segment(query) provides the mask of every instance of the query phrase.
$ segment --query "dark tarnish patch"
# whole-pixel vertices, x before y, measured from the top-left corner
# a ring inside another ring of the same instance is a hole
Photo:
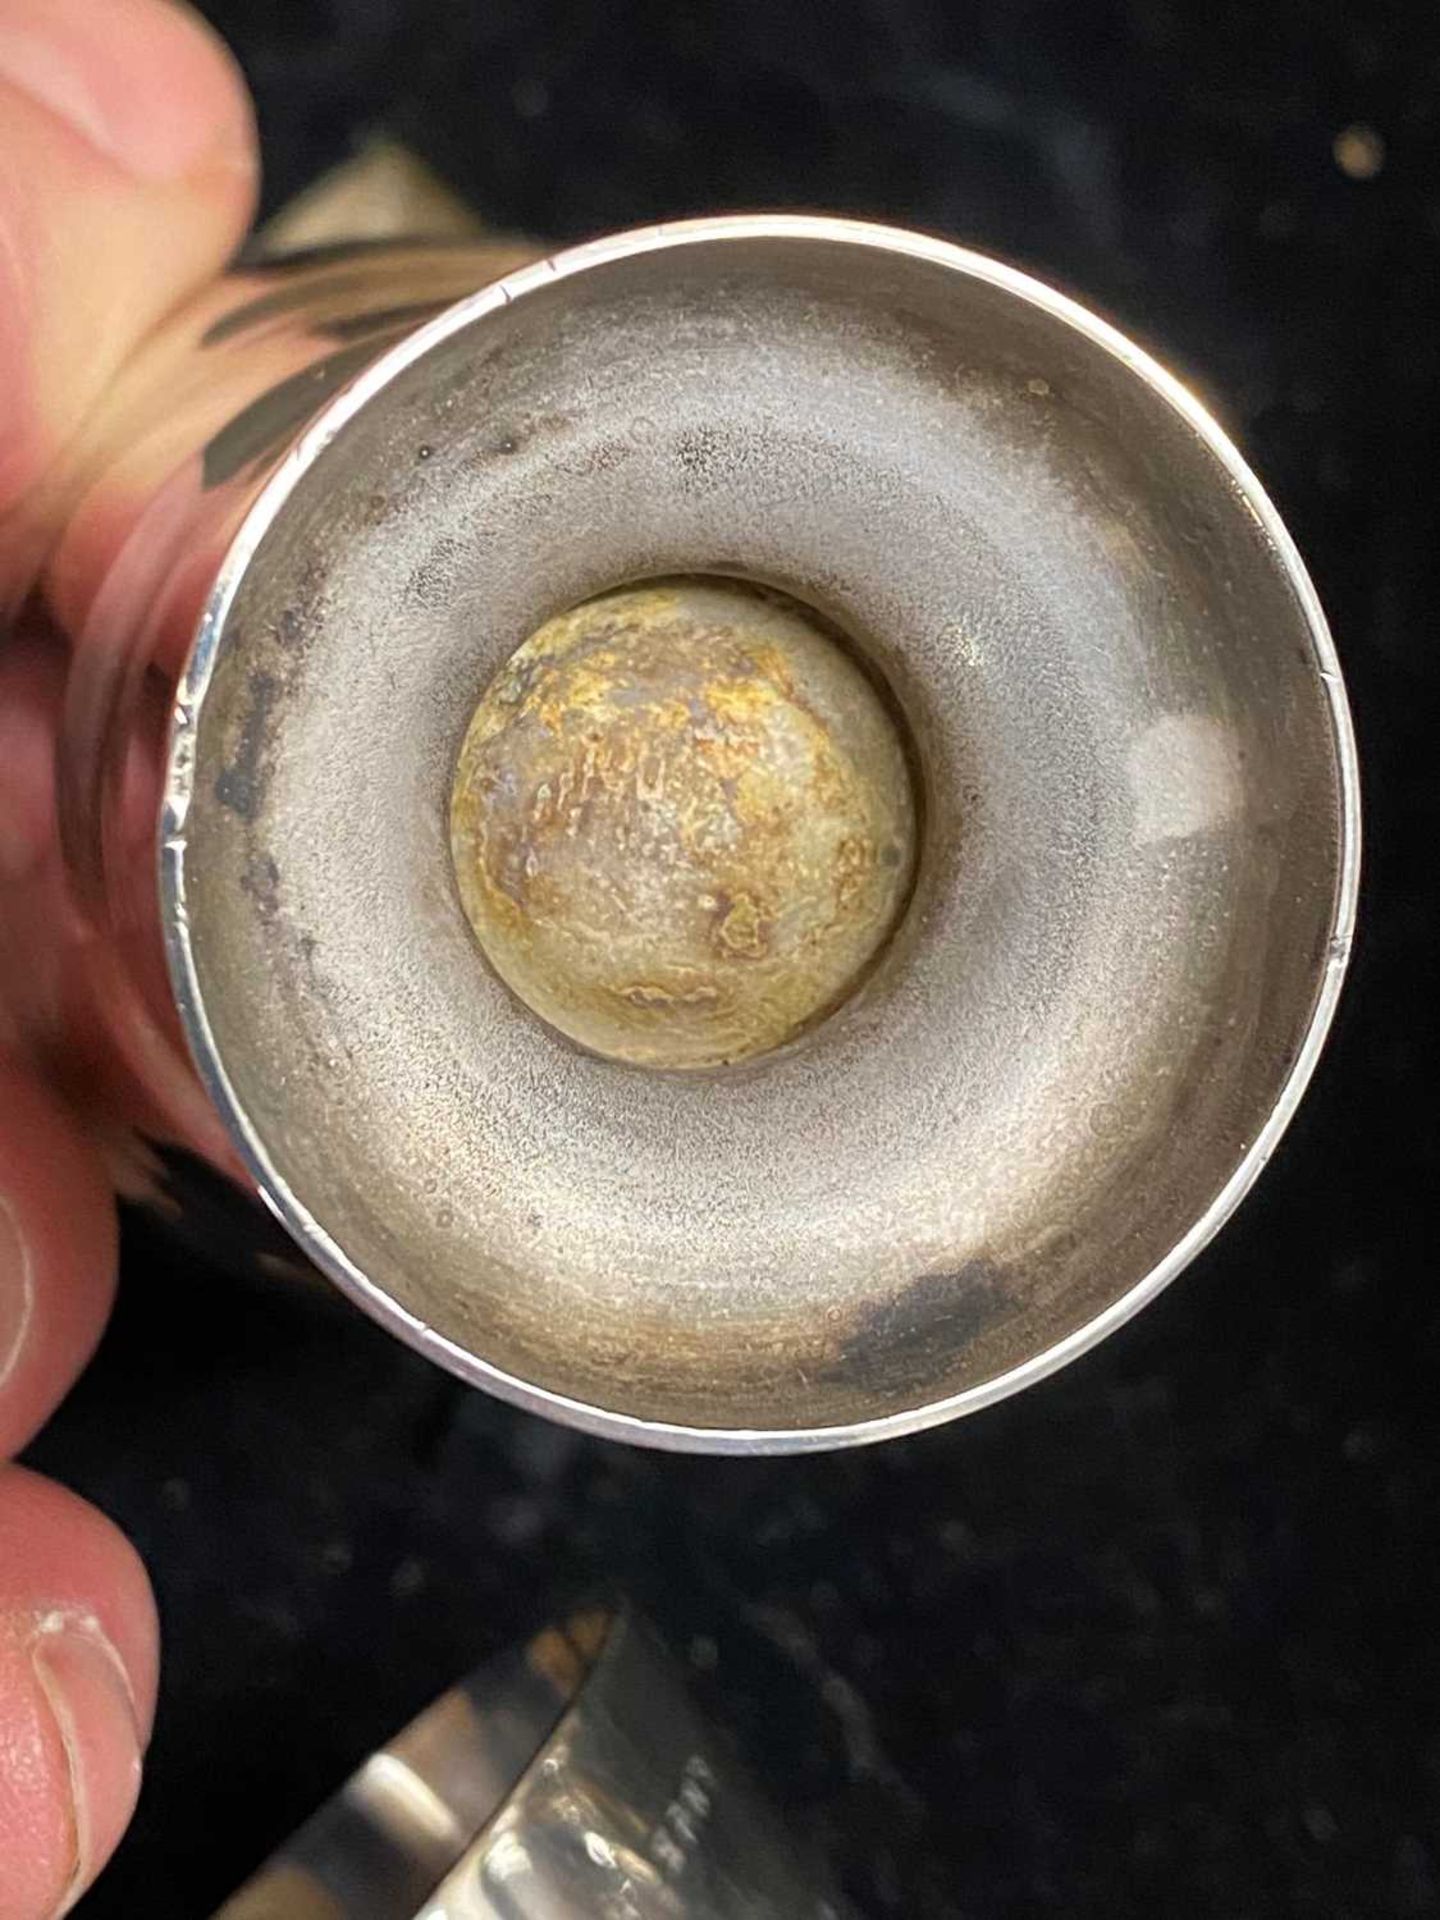
[[[675,445],[676,458],[685,481],[700,481],[709,477],[725,456],[727,437],[714,427],[701,426],[683,432],[677,439]]]
[[[242,889],[254,902],[261,920],[268,924],[274,920],[279,910],[279,869],[273,858],[253,850],[247,859],[241,882]]]
[[[898,1294],[858,1313],[825,1379],[901,1390],[929,1376],[928,1362],[940,1343],[951,1354],[972,1344],[1011,1312],[1014,1305],[1001,1269],[987,1259],[977,1257],[955,1270],[924,1275],[907,1284]]]
[[[248,683],[249,701],[233,760],[216,778],[215,799],[247,823],[253,823],[263,796],[264,786],[263,755],[268,718],[280,689],[278,680],[271,674],[258,670],[251,673]]]
[[[534,413],[500,428],[468,464],[474,466],[483,465],[492,457],[509,457],[522,452],[533,441],[554,436],[570,424],[572,415],[566,411],[549,410]]]
[[[285,609],[280,613],[276,626],[276,635],[281,645],[288,649],[298,648],[303,641],[305,630],[305,620],[303,615],[294,607]]]

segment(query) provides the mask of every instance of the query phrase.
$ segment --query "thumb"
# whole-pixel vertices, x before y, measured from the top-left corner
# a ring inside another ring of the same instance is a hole
[[[253,120],[241,78],[227,50],[195,13],[175,0],[0,0],[0,605],[22,591],[52,532],[56,504],[42,483],[102,392],[145,335],[228,258],[253,212],[256,166]]]

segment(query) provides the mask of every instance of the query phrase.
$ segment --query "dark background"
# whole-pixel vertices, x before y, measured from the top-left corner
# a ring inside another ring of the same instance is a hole
[[[1437,1124],[1420,1079],[1428,1063],[1437,805],[1437,400],[1440,396],[1440,30],[1433,5],[1069,4],[742,0],[699,7],[571,0],[208,0],[257,90],[272,207],[380,125],[407,137],[500,225],[558,238],[711,207],[798,205],[887,217],[944,231],[1037,270],[1119,320],[1214,399],[1291,522],[1332,616],[1358,716],[1369,816],[1363,936],[1334,1041],[1300,1121],[1242,1216],[1157,1306],[1059,1379],[954,1428],[857,1454],[775,1463],[671,1459],[578,1438],[463,1390],[326,1296],[238,1283],[131,1223],[121,1308],[100,1359],[31,1457],[91,1495],[133,1533],[154,1571],[167,1637],[161,1712],[138,1822],[84,1915],[197,1920],[375,1743],[472,1661],[602,1580],[640,1596],[746,1739],[776,1795],[819,1833],[870,1916],[1372,1916],[1440,1913],[1436,1232]]]

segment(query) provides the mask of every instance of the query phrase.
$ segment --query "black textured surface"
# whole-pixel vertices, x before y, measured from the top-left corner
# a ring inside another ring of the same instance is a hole
[[[745,1732],[778,1797],[820,1830],[864,1912],[913,1916],[1372,1916],[1440,1913],[1440,1660],[1437,1656],[1437,1118],[1420,1085],[1432,1053],[1440,431],[1440,26],[1431,5],[944,5],[941,0],[835,0],[823,9],[750,0],[699,7],[516,0],[210,0],[258,88],[273,204],[374,124],[394,126],[453,174],[497,223],[560,236],[713,206],[800,204],[889,216],[946,231],[1044,272],[1121,321],[1214,397],[1292,523],[1332,614],[1358,714],[1370,812],[1364,934],[1335,1040],[1301,1120],[1241,1217],[1168,1296],[1096,1354],[1028,1396],[925,1439],[815,1461],[732,1463],[667,1459],[576,1438],[461,1390],[324,1295],[243,1285],[131,1230],[121,1309],[99,1361],[31,1457],[90,1494],[132,1532],[153,1567],[167,1633],[162,1708],[139,1820],[85,1915],[174,1920],[202,1915],[369,1747],[464,1666],[600,1579],[634,1591],[694,1660],[697,1683]],[[1378,174],[1348,178],[1332,143],[1353,122],[1384,138]]]

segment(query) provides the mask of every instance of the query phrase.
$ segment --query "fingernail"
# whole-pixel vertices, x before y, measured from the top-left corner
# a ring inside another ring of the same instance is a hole
[[[12,1206],[4,1195],[0,1193],[0,1388],[4,1387],[17,1365],[24,1346],[34,1307],[34,1287],[32,1265],[28,1248],[20,1232]]]
[[[55,1913],[57,1919],[71,1910],[125,1829],[138,1795],[142,1748],[132,1689],[117,1650],[97,1622],[87,1615],[52,1613],[40,1618],[31,1647],[31,1662],[62,1742],[68,1771],[73,1854],[70,1876]]]
[[[245,124],[217,124],[217,92],[213,72],[202,72],[218,59],[214,34],[184,7],[137,13],[127,6],[111,14],[92,0],[12,0],[0,14],[0,76],[69,125],[104,156],[142,180],[176,180],[245,148]]]

